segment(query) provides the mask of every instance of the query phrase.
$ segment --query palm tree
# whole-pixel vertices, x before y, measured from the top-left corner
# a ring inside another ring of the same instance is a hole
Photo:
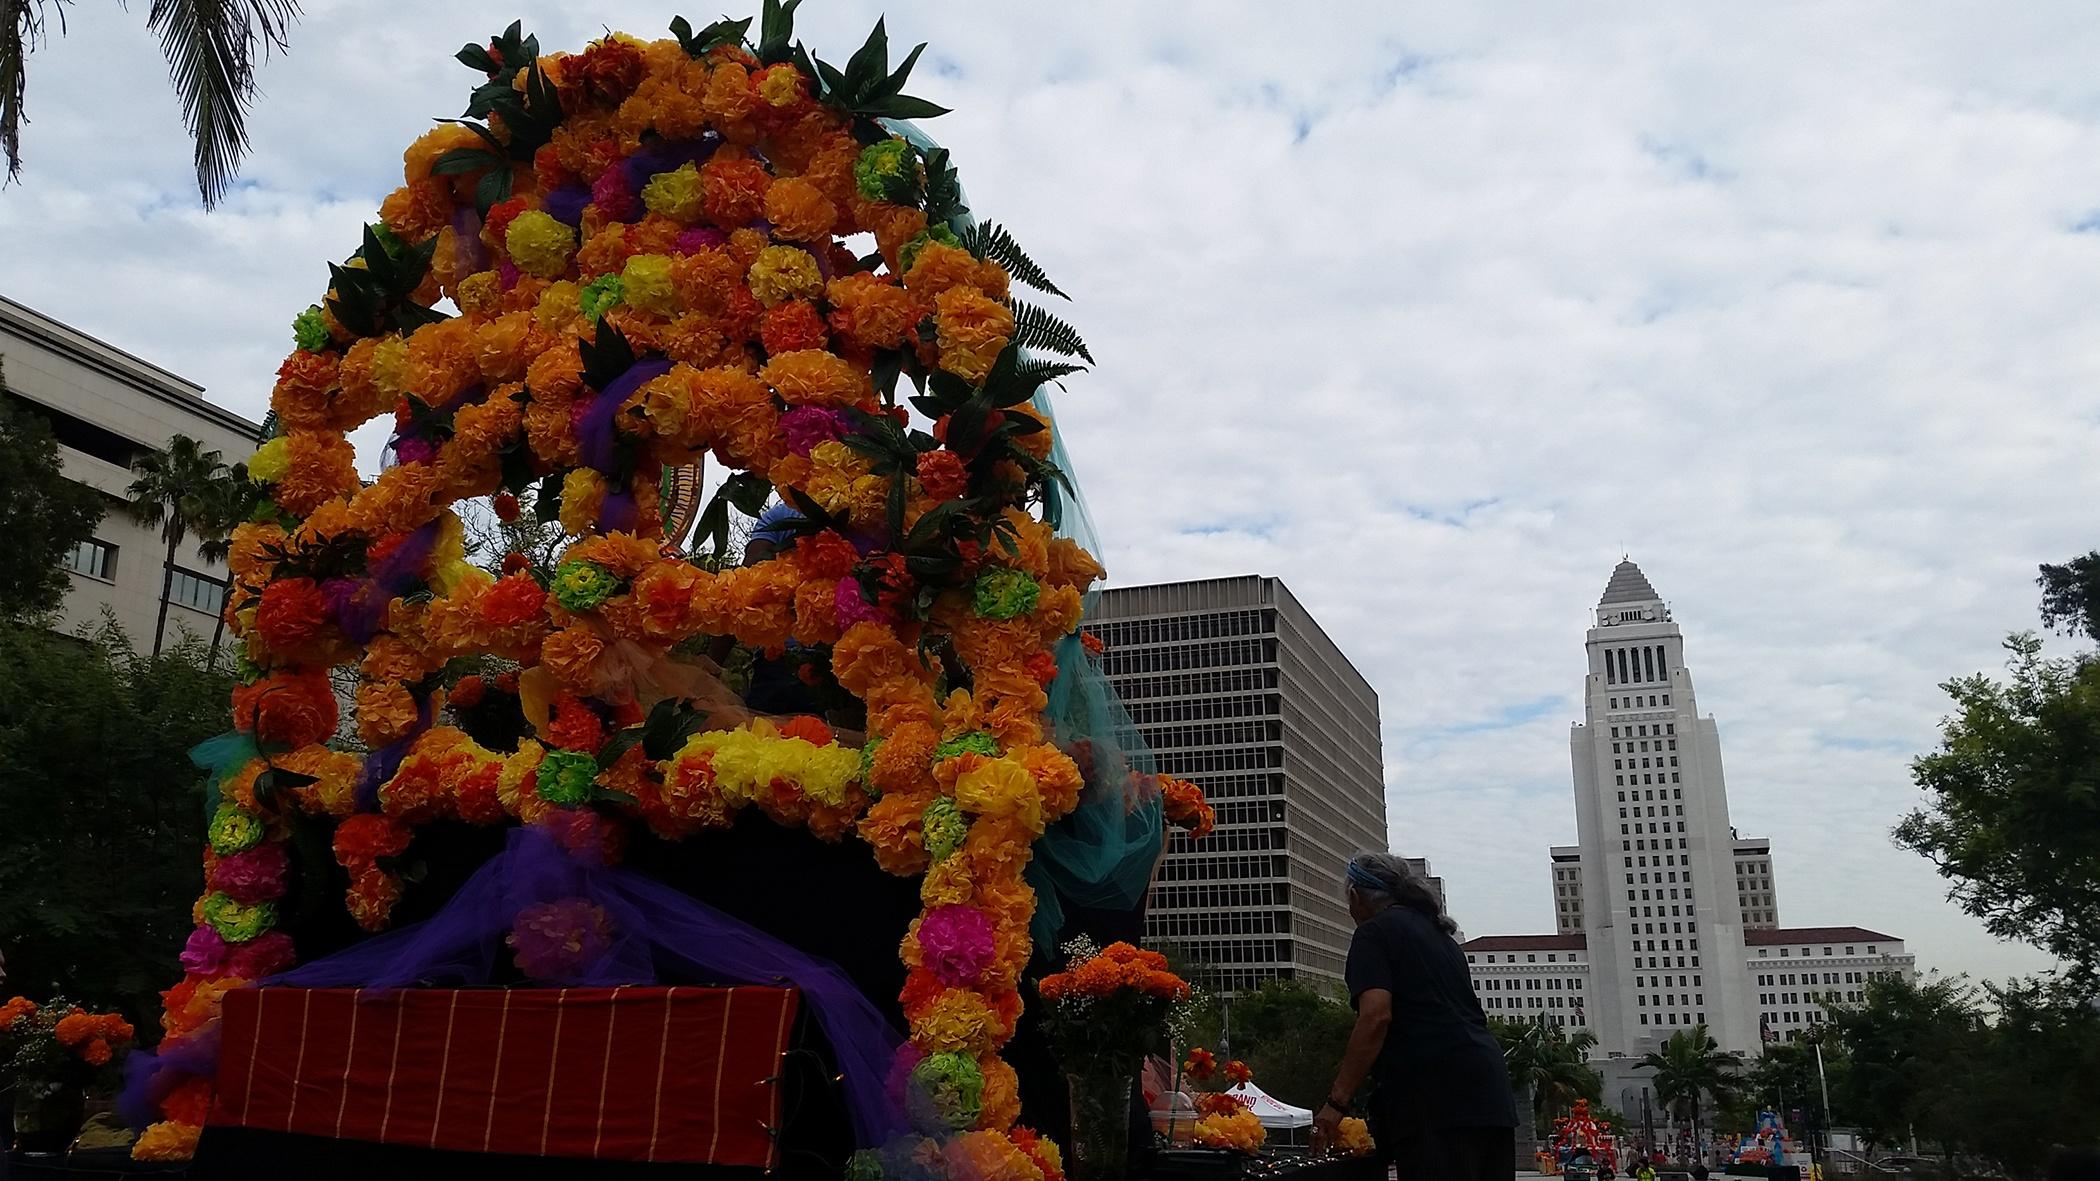
[[[220,472],[209,484],[202,517],[197,523],[200,556],[211,562],[225,562],[231,553],[233,529],[247,519],[257,500],[258,490],[248,477],[246,464],[237,464]],[[216,618],[207,661],[207,670],[214,668],[226,625],[226,607],[231,588],[230,577]]]
[[[1525,1096],[1524,1106],[1531,1112],[1533,1135],[1542,1135],[1546,1120],[1571,1106],[1577,1098],[1600,1099],[1603,1080],[1587,1063],[1588,1051],[1596,1045],[1596,1034],[1584,1028],[1567,1034],[1561,1028],[1520,1021],[1494,1021],[1491,1027],[1502,1044],[1513,1088]]]
[[[216,508],[222,494],[214,486],[225,478],[227,470],[218,451],[205,451],[196,440],[180,434],[171,437],[165,450],[151,451],[135,460],[131,468],[136,477],[128,488],[130,515],[141,525],[158,528],[165,547],[164,574],[152,654],[161,653],[178,547],[193,532],[209,537],[216,530]]]
[[[245,118],[254,96],[257,53],[286,49],[290,25],[299,17],[299,0],[150,0],[147,27],[157,35],[193,143],[196,178],[204,205],[211,208],[223,196],[249,144]],[[0,0],[0,147],[5,149],[10,180],[18,179],[21,169],[20,134],[26,90],[26,59],[47,37],[47,3],[56,2],[64,32],[63,7],[71,0]]]
[[[1689,1121],[1695,1141],[1699,1134],[1702,1096],[1720,1097],[1731,1088],[1739,1063],[1734,1057],[1721,1051],[1716,1041],[1703,1024],[1672,1034],[1660,1051],[1646,1054],[1638,1068],[1653,1070],[1655,1095],[1676,1121]]]

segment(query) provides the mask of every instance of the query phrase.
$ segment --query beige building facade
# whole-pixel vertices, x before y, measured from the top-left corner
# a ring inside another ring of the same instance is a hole
[[[201,386],[0,295],[0,385],[13,408],[30,410],[48,420],[60,444],[66,476],[103,494],[106,512],[92,539],[66,559],[71,585],[57,627],[70,634],[98,626],[105,612],[112,613],[141,651],[151,650],[163,584],[165,549],[157,530],[137,524],[124,512],[131,462],[181,433],[195,439],[229,464],[244,461],[255,447],[261,426],[205,399]],[[177,552],[166,627],[168,643],[185,630],[209,638],[225,593],[225,565],[204,559],[192,537]]]
[[[1353,928],[1344,903],[1343,868],[1351,853],[1387,847],[1378,701],[1374,690],[1280,580],[1253,575],[1105,590],[1084,624],[1105,643],[1104,670],[1158,758],[1159,770],[1200,784],[1218,811],[1216,831],[1195,843],[1174,832],[1150,897],[1145,929],[1148,941],[1174,944],[1208,967],[1210,985],[1226,992],[1244,991],[1272,979],[1299,979],[1338,989]]]

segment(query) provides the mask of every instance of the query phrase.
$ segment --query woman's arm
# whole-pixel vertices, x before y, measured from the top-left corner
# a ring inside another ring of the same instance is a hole
[[[1357,1017],[1329,1093],[1330,1099],[1316,1114],[1314,1125],[1314,1150],[1324,1152],[1345,1112],[1334,1100],[1345,1102],[1357,1092],[1382,1049],[1391,1021],[1391,993],[1385,989],[1365,989],[1357,998]]]

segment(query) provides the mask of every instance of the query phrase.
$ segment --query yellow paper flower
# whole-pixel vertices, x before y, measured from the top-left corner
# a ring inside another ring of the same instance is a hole
[[[550,279],[558,279],[565,275],[577,246],[575,231],[543,211],[532,210],[521,214],[512,221],[506,232],[505,244],[512,261],[522,272]]]
[[[703,187],[700,175],[694,163],[687,163],[677,169],[656,174],[644,187],[641,194],[642,201],[650,211],[673,219],[682,224],[691,225],[702,217],[704,206]]]
[[[644,312],[667,317],[675,315],[681,309],[672,279],[672,259],[666,255],[646,254],[629,258],[622,272],[622,297],[628,305]]]
[[[814,298],[823,292],[824,282],[815,258],[807,251],[790,246],[769,246],[761,250],[749,269],[747,280],[754,297],[768,308],[794,298]]]

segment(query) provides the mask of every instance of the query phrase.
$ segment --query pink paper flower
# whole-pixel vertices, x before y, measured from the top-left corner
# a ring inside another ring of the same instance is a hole
[[[216,976],[224,968],[228,953],[228,946],[214,928],[207,924],[192,931],[180,956],[180,962],[186,973],[205,976]]]
[[[289,860],[284,844],[266,841],[244,851],[219,858],[213,870],[210,885],[240,903],[249,905],[281,898],[285,892]]]
[[[867,601],[856,578],[848,577],[839,580],[836,587],[834,604],[837,623],[842,630],[864,621],[882,621],[886,618],[879,609]]]
[[[696,227],[681,232],[675,241],[674,247],[681,255],[690,255],[704,249],[716,248],[727,243],[727,236],[719,230],[709,227]]]
[[[966,905],[949,905],[933,908],[920,921],[918,935],[924,966],[945,984],[954,987],[965,987],[976,983],[992,960],[995,948],[994,924],[982,910]]]
[[[846,433],[848,423],[842,415],[834,410],[810,406],[799,406],[788,410],[780,417],[780,426],[790,451],[798,455],[807,456],[818,444],[840,438]]]
[[[245,980],[257,980],[274,975],[290,967],[296,962],[293,944],[290,936],[281,931],[270,931],[232,950],[226,965],[231,974]]]

